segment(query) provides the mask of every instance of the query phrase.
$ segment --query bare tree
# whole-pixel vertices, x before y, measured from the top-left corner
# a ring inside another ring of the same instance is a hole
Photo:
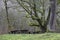
[[[9,0],[4,0],[5,7],[6,11],[6,15],[8,24],[8,32],[9,30],[10,25],[8,13],[7,1]]]
[[[29,2],[23,0],[18,1],[20,0],[17,0],[17,1],[20,5],[21,7],[22,5],[23,9],[25,9],[26,12],[31,16],[32,20],[36,20],[37,21],[39,25],[34,24],[33,26],[37,26],[41,28],[41,32],[43,33],[47,31],[47,27],[50,17],[51,7],[49,7],[49,10],[48,15],[46,21],[45,19],[45,15],[44,2],[46,1],[42,0],[43,6],[42,4],[43,10],[43,12],[37,9],[37,4],[36,6],[37,1],[36,3],[37,0],[29,0],[29,1]],[[27,3],[30,7],[31,8],[27,8],[27,5],[25,8],[24,3]],[[42,17],[40,18],[39,19],[38,13],[41,13]],[[38,0],[39,2],[41,1],[39,0]],[[31,1],[31,3],[29,3],[30,1]],[[43,19],[44,19],[44,20],[43,21]]]

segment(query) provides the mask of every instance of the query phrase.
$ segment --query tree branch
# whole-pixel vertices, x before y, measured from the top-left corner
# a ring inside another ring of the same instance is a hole
[[[47,19],[44,23],[44,27],[45,25],[46,27],[49,22],[50,16],[51,8],[49,6],[49,13],[47,17]]]
[[[24,10],[29,14],[31,13],[29,11],[31,10],[28,10],[17,0],[18,4],[20,4],[21,8],[22,6]]]

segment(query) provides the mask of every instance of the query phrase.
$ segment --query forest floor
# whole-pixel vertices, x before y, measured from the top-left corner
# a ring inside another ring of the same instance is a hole
[[[0,40],[60,40],[60,33],[46,33],[42,34],[8,34],[0,35]]]

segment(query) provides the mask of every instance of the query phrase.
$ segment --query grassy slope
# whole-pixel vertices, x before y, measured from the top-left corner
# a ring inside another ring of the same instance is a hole
[[[60,34],[58,33],[46,33],[44,34],[16,34],[15,35],[13,34],[8,35],[10,34],[3,35],[0,35],[0,40],[60,40]]]

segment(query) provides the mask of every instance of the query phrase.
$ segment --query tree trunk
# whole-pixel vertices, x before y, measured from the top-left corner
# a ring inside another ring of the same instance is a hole
[[[45,33],[47,30],[48,29],[44,26],[41,26],[41,33]]]
[[[41,22],[38,18],[37,20],[39,24],[40,30],[41,28],[41,33],[45,33],[47,30],[47,25],[41,25]]]
[[[50,4],[51,10],[49,23],[50,28],[49,31],[53,31],[54,32],[55,31],[56,19],[56,0],[50,0]]]

